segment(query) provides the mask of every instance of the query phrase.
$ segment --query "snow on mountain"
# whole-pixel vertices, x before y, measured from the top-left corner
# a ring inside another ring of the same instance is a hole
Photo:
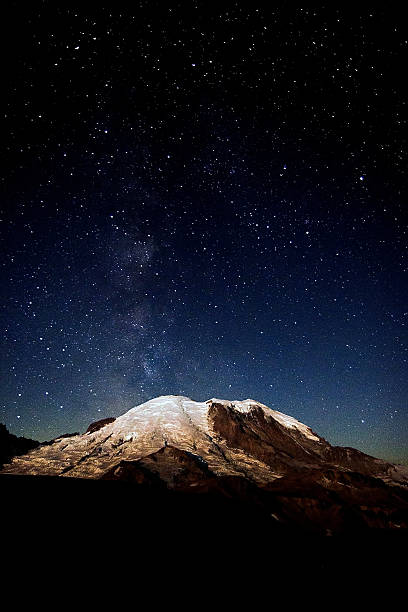
[[[205,402],[195,402],[186,397],[174,396],[160,396],[132,409],[97,431],[67,438],[56,438],[51,445],[40,446],[37,453],[30,453],[19,461],[16,457],[9,466],[5,466],[4,472],[16,474],[58,475],[75,477],[98,478],[120,461],[125,460],[136,460],[153,453],[165,446],[170,445],[203,457],[215,473],[241,475],[248,463],[248,458],[235,449],[226,449],[228,460],[215,440],[208,415],[212,400]],[[267,481],[277,477],[269,467],[255,459],[251,459],[250,463],[256,479],[263,481],[268,474]],[[250,407],[248,402],[234,402],[240,412],[250,412]],[[226,405],[231,403],[220,400],[216,400]]]
[[[283,413],[275,411],[260,403],[250,399],[248,399],[241,402],[233,402],[234,408],[242,412],[250,412],[252,407],[256,404],[262,408],[266,416],[271,416],[281,424],[290,429],[295,429],[301,432],[305,436],[310,439],[319,442],[320,438],[312,432],[311,428],[298,421],[294,418]],[[222,400],[211,400],[209,401],[222,402]]]
[[[169,395],[158,397],[137,406],[115,419],[107,419],[100,423],[91,425],[84,434],[58,438],[20,457],[15,457],[11,463],[4,466],[3,473],[14,474],[52,475],[99,479],[123,462],[137,462],[143,458],[155,456],[161,449],[171,447],[187,453],[203,462],[212,473],[218,476],[240,476],[258,484],[271,483],[284,475],[303,468],[319,468],[322,464],[339,466],[343,469],[351,469],[392,481],[404,480],[406,475],[392,465],[354,450],[333,447],[309,428],[292,417],[273,410],[255,400],[232,401],[213,398],[204,402],[196,402],[186,397]]]

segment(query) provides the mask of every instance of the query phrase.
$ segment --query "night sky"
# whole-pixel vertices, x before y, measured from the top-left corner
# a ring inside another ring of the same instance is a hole
[[[1,380],[0,419],[13,433],[45,441],[65,432],[84,431],[90,422],[121,413],[157,395],[182,394],[201,401],[214,397],[258,400],[305,423],[331,443],[355,448],[389,460],[408,463],[407,283],[406,146],[407,109],[404,95],[407,40],[405,21],[397,6],[376,10],[362,7],[301,9],[287,3],[261,8],[261,3],[145,2],[126,9],[111,1],[105,8],[54,2],[5,3],[1,23],[2,66],[1,263]]]

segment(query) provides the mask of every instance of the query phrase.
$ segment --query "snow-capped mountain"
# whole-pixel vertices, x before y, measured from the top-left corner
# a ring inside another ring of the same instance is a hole
[[[63,436],[41,446],[26,455],[15,457],[12,463],[4,467],[3,472],[17,474],[54,475],[87,478],[100,478],[124,461],[138,461],[167,447],[175,447],[200,459],[217,475],[244,476],[259,483],[271,482],[285,474],[306,467],[320,467],[322,463],[355,470],[389,480],[404,481],[404,469],[371,457],[356,450],[333,447],[309,428],[292,417],[273,410],[258,402],[249,399],[242,401],[231,401],[212,399],[205,402],[196,402],[186,397],[176,396],[162,396],[135,407],[116,419],[106,419],[90,425],[86,433],[81,435]]]
[[[324,524],[324,529],[334,529],[352,518],[370,526],[408,527],[407,510],[408,469],[369,456],[355,449],[332,446],[308,427],[290,416],[277,412],[254,400],[234,401],[214,399],[199,403],[182,396],[161,396],[133,408],[120,417],[107,419],[91,424],[86,432],[58,438],[14,459],[2,469],[2,474],[52,476],[81,479],[130,481],[147,489],[201,494],[215,491],[218,495],[254,501],[277,522]]]
[[[48,445],[44,445],[36,452],[15,459],[4,471],[16,474],[56,475],[87,478],[100,478],[109,470],[116,467],[120,461],[136,461],[170,446],[175,447],[201,458],[215,474],[240,476],[244,474],[259,482],[270,482],[282,474],[283,460],[272,461],[261,452],[261,445],[271,444],[269,455],[279,455],[273,443],[278,443],[277,437],[287,438],[286,443],[295,446],[296,454],[309,455],[307,448],[312,442],[320,446],[325,443],[308,428],[294,419],[252,401],[234,402],[213,399],[206,402],[195,402],[186,397],[161,396],[134,408],[111,422],[102,421],[91,425],[85,434],[58,438]],[[264,429],[263,439],[252,452],[247,447],[259,428]],[[237,441],[237,429],[246,430],[241,441]]]

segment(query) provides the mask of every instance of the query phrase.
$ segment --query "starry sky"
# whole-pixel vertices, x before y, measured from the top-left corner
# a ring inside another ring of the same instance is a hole
[[[407,39],[404,19],[398,8],[334,7],[300,8],[284,2],[264,7],[258,2],[160,2],[148,0],[126,9],[117,2],[93,6],[48,2],[6,3],[1,24],[2,65],[1,268],[1,378],[0,419],[13,433],[45,441],[65,432],[84,431],[90,422],[121,413],[157,395],[177,394],[201,401],[214,397],[233,399],[253,398],[303,421],[331,443],[355,448],[392,461],[408,463],[407,283],[406,146],[407,111],[404,94]]]

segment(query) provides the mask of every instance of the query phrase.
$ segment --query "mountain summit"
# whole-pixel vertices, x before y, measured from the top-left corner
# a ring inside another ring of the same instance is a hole
[[[4,466],[2,474],[16,475],[57,476],[80,479],[128,481],[146,490],[196,495],[209,494],[253,504],[272,520],[282,525],[295,525],[309,529],[330,531],[342,530],[352,526],[391,528],[408,527],[408,470],[369,456],[355,449],[332,446],[308,427],[290,416],[273,410],[255,400],[233,401],[212,398],[204,402],[197,402],[182,396],[160,396],[132,409],[120,417],[107,419],[91,424],[85,433],[60,437],[12,460],[10,464]]]

